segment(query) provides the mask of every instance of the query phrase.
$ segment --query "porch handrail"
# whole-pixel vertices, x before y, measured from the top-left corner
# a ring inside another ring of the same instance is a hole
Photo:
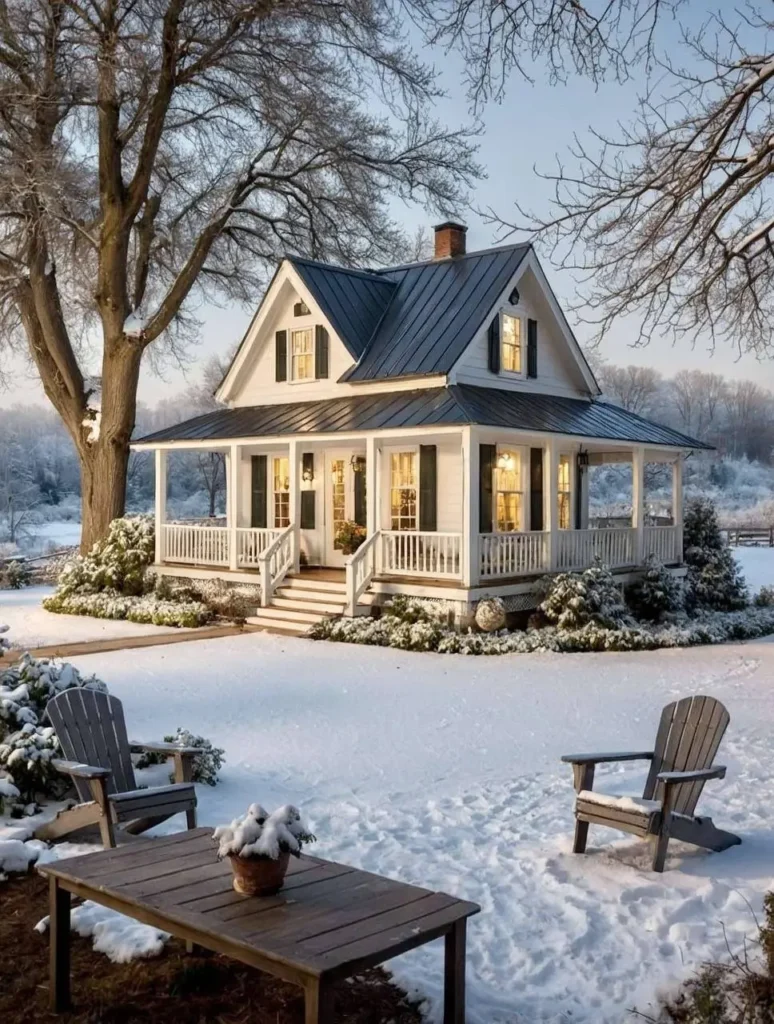
[[[261,603],[265,608],[270,604],[274,591],[295,563],[295,539],[297,535],[295,525],[291,524],[282,530],[279,534],[259,556],[261,587]]]
[[[381,571],[390,574],[416,576],[460,578],[462,573],[462,533],[415,531],[405,531],[382,531],[381,560]]]
[[[480,575],[483,580],[499,576],[511,576],[537,574],[543,572],[548,568],[546,553],[548,533],[544,531],[516,531],[510,532],[480,534],[479,542]]]
[[[229,566],[230,540],[229,530],[223,526],[212,526],[197,524],[164,523],[162,527],[163,541],[161,550],[164,561],[196,565]]]
[[[252,567],[258,564],[261,555],[267,548],[280,534],[282,530],[274,528],[237,527],[235,531],[237,540],[237,564],[240,568],[245,567]]]
[[[357,549],[347,560],[345,567],[346,575],[347,615],[354,618],[359,599],[369,586],[376,572],[376,557],[377,545],[381,536],[381,531],[376,529]]]
[[[682,537],[683,529],[682,524],[675,524],[671,525],[644,526],[644,543],[643,558],[653,555],[661,562],[665,564],[676,563],[682,563],[683,557],[683,541]]]

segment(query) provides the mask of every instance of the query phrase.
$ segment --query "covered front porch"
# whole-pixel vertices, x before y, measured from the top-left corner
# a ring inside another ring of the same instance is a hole
[[[348,608],[352,613],[371,584],[408,584],[470,592],[523,584],[545,573],[586,568],[599,559],[615,570],[637,569],[653,554],[669,566],[682,562],[682,451],[561,435],[531,435],[521,431],[467,425],[366,434],[198,442],[178,441],[154,444],[156,464],[156,566],[167,571],[201,569],[227,578],[260,579],[264,605],[286,576],[308,566],[321,566],[345,572]],[[226,516],[214,521],[175,521],[167,518],[167,459],[170,451],[197,449],[221,452],[226,464]],[[612,461],[632,464],[632,511],[629,525],[598,529],[589,524],[588,474],[590,466]],[[656,523],[646,514],[645,465],[652,462],[672,464],[671,516]]]

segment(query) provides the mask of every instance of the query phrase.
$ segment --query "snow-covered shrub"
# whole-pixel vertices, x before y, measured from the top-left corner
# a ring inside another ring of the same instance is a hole
[[[65,596],[76,594],[93,594],[108,590],[127,595],[140,595],[144,592],[146,568],[153,562],[155,550],[155,532],[153,519],[147,515],[115,519],[111,522],[106,539],[94,545],[91,552],[84,556],[77,556],[67,563],[59,578],[58,595]]]
[[[0,658],[2,658],[5,651],[10,649],[10,645],[7,639],[2,635],[7,632],[8,632],[9,628],[7,625],[0,624]]]
[[[685,604],[685,600],[682,583],[653,555],[647,558],[646,569],[642,578],[626,586],[624,591],[627,604],[637,619],[647,621],[658,622],[662,620],[665,614],[681,611]]]
[[[753,602],[756,607],[770,607],[774,606],[774,587],[764,585],[755,596]]]
[[[277,860],[282,852],[288,852],[298,858],[303,846],[315,842],[316,838],[305,823],[299,810],[292,805],[284,805],[270,814],[259,804],[253,803],[243,817],[234,819],[229,826],[218,826],[213,833],[213,838],[219,843],[218,856],[222,858],[228,856],[263,858]]]
[[[218,783],[218,773],[225,760],[225,749],[214,747],[211,741],[202,736],[197,736],[182,728],[178,728],[175,734],[164,736],[164,743],[174,743],[184,747],[200,747],[202,752],[194,756],[192,763],[192,781],[214,786]],[[152,765],[164,763],[168,758],[167,754],[152,752],[143,752],[136,763],[136,767],[142,769]]]
[[[64,690],[76,687],[106,691],[106,685],[94,676],[83,678],[74,666],[45,659],[36,659],[25,653],[17,664],[0,673],[0,769],[4,770],[13,786],[20,790],[23,802],[33,802],[37,796],[58,798],[67,790],[69,783],[50,766],[50,760],[58,755],[58,742],[53,729],[47,725],[46,706],[50,698]]]
[[[730,549],[722,540],[715,505],[707,498],[695,498],[688,501],[684,519],[684,560],[688,568],[686,583],[686,601],[691,607],[728,611],[744,608],[748,602],[747,587],[740,568]]]
[[[545,595],[539,607],[548,620],[562,629],[577,629],[590,623],[613,628],[626,620],[626,609],[623,603],[620,587],[607,567],[597,564],[579,573],[561,573],[546,580],[541,587]]]
[[[31,572],[27,564],[18,560],[14,560],[7,563],[0,572],[0,589],[21,589],[30,585],[31,581]]]
[[[255,613],[256,607],[260,605],[260,586],[245,584],[237,585],[223,580],[213,579],[181,580],[166,576],[157,576],[154,585],[154,596],[165,601],[184,602],[200,602],[208,606],[215,615],[234,620],[244,619]]]
[[[505,606],[503,602],[500,598],[496,598],[484,599],[478,603],[475,614],[475,622],[480,629],[485,632],[492,632],[501,629],[505,626],[506,618]]]
[[[15,806],[21,795],[19,790],[11,781],[9,777],[0,777],[0,814],[4,814]]]
[[[69,789],[69,780],[51,767],[51,761],[60,755],[58,742],[54,729],[28,723],[19,730],[7,736],[0,744],[0,768],[5,771],[20,792],[22,803],[35,802],[37,795],[59,798]]]
[[[126,596],[114,591],[105,590],[99,593],[79,593],[63,594],[59,591],[44,600],[43,607],[48,611],[63,614],[86,615],[99,618],[125,620],[142,624],[151,624],[163,626],[194,628],[205,624],[212,619],[213,613],[206,605],[198,601],[180,602],[159,600],[152,595],[140,596]]]

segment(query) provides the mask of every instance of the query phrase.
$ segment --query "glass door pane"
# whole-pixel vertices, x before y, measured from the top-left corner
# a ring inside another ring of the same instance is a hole
[[[341,525],[346,519],[346,468],[345,459],[332,459],[331,465],[332,485],[332,526],[334,542],[334,549],[339,550],[342,546],[335,540]]]

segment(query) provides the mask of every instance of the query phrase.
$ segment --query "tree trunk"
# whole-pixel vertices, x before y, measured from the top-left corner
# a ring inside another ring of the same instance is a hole
[[[81,458],[82,515],[81,553],[88,553],[96,542],[105,538],[111,521],[125,513],[126,477],[129,455],[129,444],[99,442],[91,453]]]

